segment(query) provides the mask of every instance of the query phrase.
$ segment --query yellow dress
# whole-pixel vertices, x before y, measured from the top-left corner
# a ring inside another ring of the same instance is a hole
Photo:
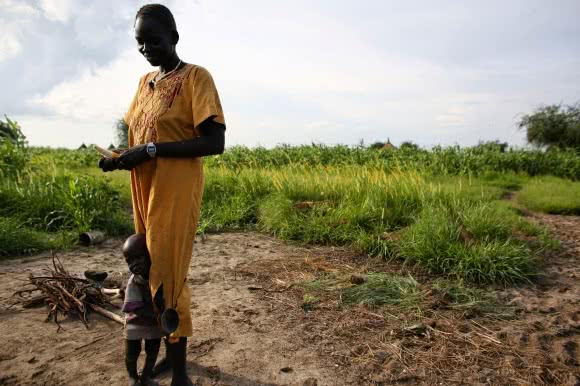
[[[136,233],[145,233],[152,263],[149,281],[153,297],[162,284],[166,308],[176,308],[180,318],[179,328],[171,335],[173,339],[192,335],[192,325],[190,313],[190,291],[187,285],[187,277],[200,210],[204,183],[204,176],[201,158],[182,159],[157,157],[140,165],[131,171],[131,184],[135,229]],[[137,92],[125,117],[129,130],[129,147],[150,142],[170,142],[190,139],[200,135],[198,125],[211,116],[218,123],[225,124],[220,100],[212,78],[207,70],[199,66],[188,64],[157,83],[153,89],[148,83],[157,75],[156,70],[141,77]]]

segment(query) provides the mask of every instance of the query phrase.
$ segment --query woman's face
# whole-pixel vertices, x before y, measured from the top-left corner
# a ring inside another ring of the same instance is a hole
[[[135,28],[135,36],[138,46],[138,50],[152,66],[158,66],[166,62],[173,54],[175,50],[176,39],[173,32],[152,17],[140,17],[136,19]]]

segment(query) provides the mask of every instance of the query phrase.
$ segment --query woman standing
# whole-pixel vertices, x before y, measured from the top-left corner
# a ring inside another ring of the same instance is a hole
[[[202,197],[204,178],[201,157],[222,153],[224,148],[225,122],[219,97],[211,76],[205,68],[183,62],[175,52],[179,37],[173,16],[168,8],[158,4],[144,5],[137,13],[135,21],[135,36],[139,51],[152,66],[158,66],[158,71],[151,72],[141,77],[138,90],[124,118],[129,127],[129,148],[117,158],[102,158],[99,164],[103,171],[122,169],[131,171],[131,187],[135,228],[135,232],[146,234],[147,245],[152,261],[149,280],[152,296],[162,290],[166,308],[175,308],[179,316],[178,329],[169,336],[168,353],[173,371],[172,385],[186,385],[191,384],[187,376],[185,363],[187,337],[192,335],[192,325],[190,313],[190,292],[186,282]]]

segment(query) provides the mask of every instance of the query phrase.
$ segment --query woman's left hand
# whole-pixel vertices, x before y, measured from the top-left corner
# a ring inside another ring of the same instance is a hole
[[[151,159],[146,150],[146,144],[142,144],[130,148],[124,151],[117,160],[118,165],[120,169],[130,170],[136,167],[146,161]]]

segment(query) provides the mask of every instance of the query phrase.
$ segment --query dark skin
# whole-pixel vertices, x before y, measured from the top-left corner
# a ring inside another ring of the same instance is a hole
[[[175,48],[179,40],[178,33],[151,17],[138,17],[135,24],[135,37],[139,51],[151,65],[159,67],[159,78],[178,67],[180,61]],[[225,140],[225,125],[216,122],[210,117],[203,122],[196,124],[200,137],[174,142],[156,143],[156,157],[171,158],[194,158],[223,153]],[[187,338],[182,337],[176,342],[169,342],[166,338],[167,357],[153,369],[152,374],[158,373],[167,369],[172,368],[172,386],[191,385],[193,384],[187,375],[186,366],[186,358]],[[152,159],[147,153],[145,143],[126,150],[117,158],[102,158],[99,162],[99,166],[105,172],[119,169],[130,170]],[[138,351],[135,345],[133,354]],[[163,293],[159,289],[156,293]]]
[[[135,234],[126,239],[122,249],[125,260],[128,265],[130,272],[136,275],[140,275],[147,280],[151,263],[148,251],[147,249],[145,235],[141,234]]]
[[[129,386],[144,386],[152,384],[153,369],[157,359],[161,341],[160,339],[145,339],[145,349],[146,355],[144,367],[139,377],[137,371],[137,361],[141,351],[142,345],[141,340],[133,340],[125,339],[125,362],[129,378]],[[137,276],[141,276],[143,281],[148,279],[151,263],[146,244],[145,234],[134,234],[127,239],[123,246],[123,253],[131,273]]]
[[[139,51],[151,65],[159,67],[159,77],[176,68],[180,60],[176,52],[175,46],[179,40],[178,31],[172,31],[152,17],[137,18],[135,25],[135,37]],[[197,126],[201,136],[182,141],[156,143],[156,157],[177,158],[193,158],[223,153],[225,144],[225,125],[215,122],[211,116]],[[126,149],[119,158],[100,158],[99,167],[105,172],[119,169],[130,170],[151,159],[146,150],[146,143]]]

